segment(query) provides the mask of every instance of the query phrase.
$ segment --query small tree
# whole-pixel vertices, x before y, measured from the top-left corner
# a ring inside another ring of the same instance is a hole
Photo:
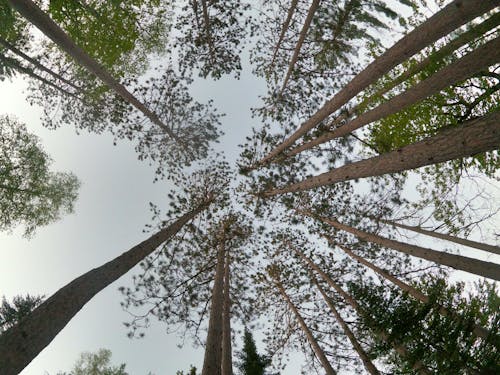
[[[266,356],[258,354],[256,345],[251,332],[246,328],[245,328],[243,340],[244,342],[242,351],[238,353],[238,357],[240,361],[238,362],[237,367],[242,375],[264,375],[266,367],[270,366],[270,360]]]

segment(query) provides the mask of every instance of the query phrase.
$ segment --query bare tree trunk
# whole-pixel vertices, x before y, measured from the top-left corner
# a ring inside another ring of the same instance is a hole
[[[282,27],[278,41],[275,47],[270,65],[269,69],[271,70],[273,68],[275,60],[281,44],[288,29],[292,18],[298,3],[298,0],[292,0],[289,8],[287,14],[287,16],[282,26]]]
[[[258,193],[259,196],[266,197],[288,193],[307,190],[322,186],[334,184],[338,182],[399,172],[460,158],[498,149],[500,142],[500,112],[496,111],[474,120],[470,120],[457,127],[446,129],[434,136],[425,139],[421,141],[381,155],[342,166],[327,172],[284,187]]]
[[[210,313],[208,331],[205,349],[204,362],[203,361],[202,375],[221,375],[222,353],[223,329],[224,292],[225,244],[225,233],[226,225],[222,224],[220,232],[219,244],[216,270],[212,292]]]
[[[211,32],[210,20],[208,12],[208,8],[206,2],[206,0],[201,0],[202,6],[202,10],[205,28],[204,26],[205,34],[205,36],[207,40],[207,45],[209,49],[209,53],[211,60],[212,64],[215,64],[216,59],[215,58],[215,49],[214,49],[212,37]]]
[[[357,353],[361,360],[367,372],[373,375],[380,375],[380,373],[370,359],[367,354],[359,343],[347,324],[343,319],[335,307],[332,300],[328,297],[326,293],[317,280],[311,273],[312,280],[320,292],[324,299],[327,304],[346,335],[349,339],[353,347]]]
[[[437,72],[409,89],[385,102],[377,107],[360,115],[356,118],[344,125],[322,135],[309,142],[299,145],[286,154],[288,157],[313,148],[315,146],[346,135],[366,125],[384,118],[400,111],[436,93],[445,88],[470,77],[474,74],[500,61],[500,37],[499,37],[483,45],[467,55]]]
[[[393,240],[360,230],[341,223],[335,220],[315,215],[312,212],[303,210],[296,210],[296,212],[319,220],[339,230],[342,230],[353,234],[363,241],[371,242],[417,257],[433,262],[467,272],[500,281],[500,265],[493,263],[462,256],[429,249]]]
[[[266,164],[289,147],[297,140],[322,121],[328,116],[340,108],[356,95],[373,83],[393,68],[424,48],[464,24],[498,6],[498,2],[494,0],[455,0],[449,4],[400,40],[392,47],[370,64],[310,118],[301,125],[297,130],[262,159],[249,169],[254,169]]]
[[[30,363],[56,336],[77,313],[87,303],[99,292],[122,276],[143,259],[154,251],[160,245],[172,237],[189,221],[202,211],[207,208],[211,201],[202,204],[192,211],[182,216],[178,220],[116,258],[82,275],[60,289],[16,325],[0,335],[0,367],[2,375],[16,375]]]
[[[290,78],[297,60],[300,53],[300,50],[304,41],[315,13],[319,5],[320,0],[312,0],[312,2],[300,33],[299,38],[296,44],[293,55],[290,61],[286,75],[281,89],[281,94],[284,91]]]
[[[409,285],[402,281],[358,255],[354,253],[346,247],[336,243],[330,238],[326,237],[330,244],[334,246],[336,245],[351,257],[391,282],[416,299],[426,304],[430,301],[429,297],[417,289]],[[477,336],[485,339],[489,336],[489,331],[480,325],[474,323],[473,333]],[[446,316],[450,316],[459,321],[459,318],[455,312],[451,311],[440,305],[438,305],[438,310],[441,315]]]
[[[276,286],[283,299],[287,302],[288,306],[295,316],[302,330],[314,351],[315,354],[322,365],[327,375],[336,375],[336,373],[331,366],[323,351],[312,334],[296,307],[290,299],[280,281],[274,280]]]
[[[24,17],[38,28],[57,45],[65,52],[73,58],[76,62],[99,78],[117,94],[140,111],[156,125],[179,144],[184,147],[184,143],[172,132],[171,128],[162,122],[158,116],[149,109],[133,95],[121,84],[114,78],[110,75],[108,71],[81,48],[77,46],[69,36],[42,10],[31,0],[8,0],[9,3]]]
[[[230,309],[231,311],[230,288],[230,268],[231,260],[229,251],[226,250],[224,276],[224,288],[223,292],[224,296],[223,317],[223,326],[222,349],[222,354],[221,375],[233,375],[232,366],[232,352],[231,329],[231,316]]]
[[[424,229],[420,227],[416,226],[411,226],[399,223],[394,221],[382,219],[378,219],[374,218],[374,220],[397,227],[433,237],[445,240],[473,248],[496,254],[500,255],[500,247],[493,245],[478,242],[454,236],[433,231]]]

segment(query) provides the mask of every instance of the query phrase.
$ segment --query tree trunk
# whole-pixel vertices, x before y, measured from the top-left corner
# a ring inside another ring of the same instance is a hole
[[[231,319],[230,280],[230,265],[231,261],[230,256],[230,252],[226,250],[224,274],[224,285],[223,296],[224,300],[223,313],[223,326],[222,349],[222,356],[221,375],[233,375],[232,366],[232,351],[231,328]]]
[[[342,328],[344,332],[349,339],[353,347],[357,353],[361,360],[367,372],[373,375],[380,375],[380,373],[372,362],[367,354],[359,343],[347,324],[343,319],[335,307],[332,300],[327,296],[324,290],[318,282],[316,278],[311,274],[313,282],[319,290],[325,301],[334,315],[336,319]]]
[[[288,29],[292,18],[298,3],[298,0],[292,0],[289,8],[287,14],[287,16],[282,26],[282,27],[278,41],[275,47],[270,65],[269,69],[271,70],[273,68],[275,60],[281,44]]]
[[[0,335],[0,367],[2,375],[16,375],[34,359],[55,337],[78,312],[81,308],[99,292],[122,276],[143,259],[154,251],[160,245],[172,237],[189,221],[206,208],[212,202],[205,202],[192,211],[182,216],[170,225],[111,261],[82,275],[60,289],[38,307],[29,315],[12,328]]]
[[[381,155],[342,166],[322,174],[308,178],[300,182],[283,187],[259,193],[260,196],[265,197],[287,193],[307,190],[322,186],[334,184],[338,182],[367,177],[378,176],[391,173],[396,173],[421,167],[498,149],[500,142],[500,110],[479,118],[468,121],[459,126],[443,130],[436,135],[425,139],[421,141]]]
[[[493,245],[478,242],[458,237],[429,230],[423,229],[417,226],[411,226],[399,223],[394,221],[382,219],[374,219],[374,220],[397,227],[436,238],[445,240],[473,248],[500,255],[500,247]]]
[[[225,233],[226,225],[222,223],[219,244],[216,271],[212,290],[211,305],[208,330],[202,371],[202,375],[221,375],[222,353],[223,329],[224,292],[225,250]]]
[[[312,2],[300,33],[299,38],[296,44],[293,55],[290,61],[286,75],[281,89],[281,94],[285,90],[292,73],[295,65],[298,59],[299,53],[308,31],[313,18],[315,12],[319,6],[320,0],[312,0]]]
[[[298,129],[250,169],[254,169],[268,163],[287,148],[331,114],[340,108],[356,95],[396,66],[405,61],[416,53],[462,25],[498,6],[498,2],[494,0],[454,0],[404,37],[370,64],[347,85],[331,99],[309,119],[302,124]]]
[[[323,351],[312,334],[296,307],[290,299],[280,281],[274,280],[276,286],[283,299],[284,299],[295,316],[302,330],[314,351],[315,354],[322,365],[327,375],[336,375],[336,373],[331,366]]]
[[[426,304],[430,301],[429,297],[417,289],[409,285],[402,281],[358,255],[353,252],[344,246],[335,243],[328,237],[326,237],[329,243],[333,246],[337,246],[351,257],[391,282],[416,299]],[[489,336],[489,331],[480,325],[474,323],[473,333],[477,336],[485,339]],[[449,310],[442,306],[438,305],[438,310],[441,315],[446,316],[450,316],[457,320],[461,319],[454,312]]]
[[[353,234],[363,241],[371,242],[417,257],[433,262],[467,272],[500,281],[500,265],[493,263],[462,256],[429,249],[393,240],[357,229],[341,223],[335,220],[315,215],[309,211],[301,210],[295,210],[297,212],[319,220],[339,230],[342,230]]]
[[[57,45],[83,67],[98,77],[118,95],[140,111],[152,122],[160,128],[180,145],[185,147],[184,143],[175,135],[169,127],[162,122],[158,116],[149,109],[134,96],[121,84],[114,78],[109,73],[106,69],[89,55],[81,48],[77,46],[69,36],[42,10],[31,0],[8,0],[9,3],[24,17],[38,28]]]
[[[202,6],[202,10],[204,22],[205,27],[204,28],[207,45],[209,49],[209,53],[212,65],[213,63],[214,65],[216,60],[215,57],[215,50],[213,44],[211,32],[210,20],[208,12],[208,8],[206,2],[206,0],[201,0]]]
[[[360,115],[346,124],[322,135],[309,142],[299,145],[286,154],[288,157],[313,148],[315,146],[346,135],[366,125],[389,116],[402,110],[436,93],[445,88],[470,77],[474,74],[500,61],[500,36],[478,48],[464,57],[449,65],[400,94],[381,104],[377,107]]]

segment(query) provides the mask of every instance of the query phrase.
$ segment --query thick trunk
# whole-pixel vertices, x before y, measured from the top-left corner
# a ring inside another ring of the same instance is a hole
[[[380,375],[380,373],[372,362],[367,354],[359,343],[347,324],[343,319],[335,307],[332,300],[328,296],[315,277],[313,275],[313,282],[316,286],[320,292],[336,319],[339,324],[350,341],[353,347],[358,354],[367,372],[373,375]]]
[[[204,359],[202,371],[202,375],[221,375],[222,353],[223,327],[224,293],[225,243],[225,232],[226,226],[222,225],[220,235],[216,270],[212,292],[210,313],[208,331],[206,343]]]
[[[328,236],[327,239],[334,247],[336,245],[351,257],[391,282],[416,299],[424,303],[429,303],[429,297],[417,289],[407,284],[370,262],[356,254],[344,246],[334,243]],[[474,324],[473,333],[477,336],[485,339],[489,336],[489,331],[480,325]],[[446,316],[450,316],[457,320],[460,318],[453,312],[438,304],[438,310],[441,315]]]
[[[500,142],[500,111],[496,111],[478,119],[470,120],[459,126],[444,130],[435,135],[424,140],[381,155],[342,166],[325,173],[308,178],[300,182],[283,187],[259,193],[260,196],[265,197],[287,193],[307,190],[322,186],[334,184],[338,182],[367,177],[378,176],[391,173],[396,173],[421,167],[498,149]]]
[[[232,366],[232,353],[231,330],[231,316],[230,309],[231,311],[230,288],[230,252],[227,250],[225,259],[224,280],[224,286],[223,295],[224,299],[223,314],[223,326],[222,349],[222,356],[221,375],[233,375]]]
[[[269,69],[272,69],[274,65],[275,60],[281,44],[288,29],[292,18],[298,3],[298,0],[292,0],[289,8],[287,14],[287,16],[282,26],[282,27],[278,41],[275,47]]]
[[[163,131],[182,146],[185,147],[183,143],[172,131],[169,127],[162,122],[158,116],[149,109],[126,89],[126,88],[110,75],[108,71],[81,48],[77,46],[69,36],[44,12],[31,0],[8,0],[9,3],[24,17],[34,25],[80,65],[95,75],[111,88],[114,92],[140,111],[149,119]]]
[[[275,284],[279,291],[283,299],[284,299],[295,316],[299,324],[309,343],[313,349],[316,356],[322,365],[327,375],[335,375],[336,373],[331,366],[323,351],[312,334],[296,307],[290,299],[281,283],[275,280]]]
[[[288,68],[281,90],[282,93],[285,89],[293,71],[295,65],[298,59],[302,45],[304,41],[315,13],[319,5],[320,0],[312,0],[312,2],[300,33],[299,38],[296,44],[293,55],[290,61]]]
[[[322,135],[309,142],[303,144],[296,147],[286,154],[287,157],[292,156],[326,142],[346,135],[366,125],[389,116],[402,110],[436,93],[445,88],[470,77],[474,74],[500,61],[500,36],[475,50],[459,60],[449,65],[407,90],[375,108],[360,115],[346,124]]]
[[[423,229],[417,226],[411,226],[403,224],[393,221],[382,219],[374,219],[380,222],[404,229],[409,230],[436,238],[445,240],[469,247],[481,250],[500,255],[500,247],[488,244],[478,242],[458,237],[429,230]]]
[[[204,203],[194,210],[184,215],[170,225],[111,261],[82,275],[62,288],[50,297],[17,325],[0,335],[0,367],[2,375],[16,375],[34,359],[54,338],[79,311],[83,306],[102,290],[127,272],[143,259],[154,251],[160,245],[176,234],[184,225],[207,207],[209,203]]]
[[[493,263],[462,256],[429,249],[393,240],[357,229],[341,223],[335,220],[315,215],[308,211],[300,210],[296,210],[297,212],[317,219],[339,230],[345,231],[355,235],[361,240],[376,243],[382,246],[396,250],[412,256],[418,257],[423,259],[470,273],[500,281],[500,265]]]
[[[404,37],[369,65],[309,119],[305,122],[290,136],[251,168],[256,168],[266,164],[289,147],[298,139],[322,121],[328,116],[339,109],[356,95],[396,66],[434,42],[462,25],[487,12],[498,5],[497,0],[455,0]]]

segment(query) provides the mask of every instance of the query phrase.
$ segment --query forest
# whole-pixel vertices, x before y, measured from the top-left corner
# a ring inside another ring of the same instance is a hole
[[[494,375],[500,373],[500,60],[500,2],[496,0],[240,0],[0,0],[0,331],[0,375],[171,375],[405,374]]]

